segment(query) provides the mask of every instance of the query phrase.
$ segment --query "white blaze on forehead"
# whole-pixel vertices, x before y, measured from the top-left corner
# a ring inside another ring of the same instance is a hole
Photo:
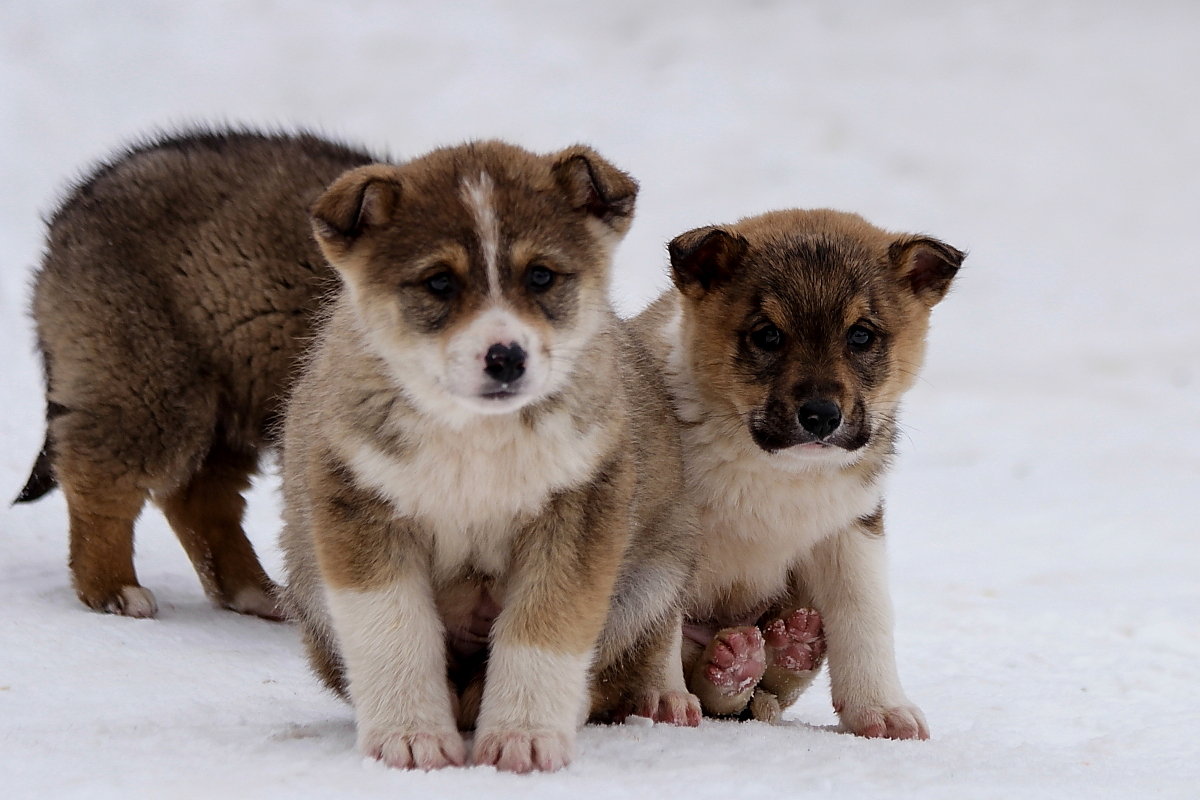
[[[500,293],[498,265],[499,235],[499,225],[494,206],[493,190],[494,186],[493,181],[487,173],[481,172],[475,182],[465,178],[462,183],[462,197],[474,220],[479,238],[485,266],[490,296],[499,297]]]

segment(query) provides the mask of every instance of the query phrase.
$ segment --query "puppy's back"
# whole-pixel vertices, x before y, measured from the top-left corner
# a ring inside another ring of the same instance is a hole
[[[197,132],[156,140],[135,147],[83,180],[51,218],[46,258],[35,282],[33,313],[44,358],[51,411],[80,409],[98,401],[124,406],[141,405],[159,428],[210,426],[240,445],[256,446],[276,413],[295,355],[308,336],[312,315],[331,275],[309,234],[305,210],[326,184],[343,171],[372,159],[366,154],[307,135],[267,135],[245,132]],[[201,407],[205,418],[219,412],[221,419],[194,419]]]

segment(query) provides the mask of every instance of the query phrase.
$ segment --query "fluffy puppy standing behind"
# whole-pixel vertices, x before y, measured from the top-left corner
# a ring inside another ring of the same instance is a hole
[[[49,220],[46,253],[35,278],[32,309],[46,378],[47,426],[45,445],[17,502],[34,501],[61,484],[69,512],[70,568],[78,598],[93,609],[135,617],[151,617],[158,611],[153,593],[138,582],[133,559],[134,523],[148,497],[160,504],[214,603],[237,611],[278,618],[271,585],[241,527],[244,490],[272,436],[299,352],[309,339],[311,318],[335,279],[312,239],[305,211],[330,181],[346,170],[375,160],[366,153],[307,134],[264,134],[232,130],[198,130],[151,140],[130,149],[81,181]]]
[[[547,158],[495,141],[433,152],[404,166],[374,165],[341,176],[312,209],[316,237],[344,282],[287,409],[284,443],[286,601],[300,622],[315,670],[354,704],[360,749],[392,766],[430,769],[465,761],[459,726],[475,726],[474,761],[514,771],[557,769],[571,757],[576,728],[587,716],[637,710],[680,724],[698,724],[700,707],[687,692],[680,666],[680,594],[694,558],[693,527],[680,506],[681,464],[670,403],[647,355],[624,330],[606,301],[610,257],[631,222],[637,184],[591,150],[577,146]]]
[[[675,290],[660,298],[635,321],[640,333],[657,354],[681,422],[688,496],[699,512],[701,558],[686,601],[685,673],[708,713],[775,719],[815,678],[827,646],[834,704],[845,726],[860,735],[926,739],[929,733],[921,711],[906,698],[896,670],[885,561],[883,481],[893,455],[900,399],[914,382],[923,358],[930,310],[945,295],[964,255],[932,237],[887,233],[855,215],[830,211],[782,211],[683,233],[669,244]]]

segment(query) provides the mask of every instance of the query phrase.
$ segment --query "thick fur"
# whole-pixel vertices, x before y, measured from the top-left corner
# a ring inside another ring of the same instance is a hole
[[[361,750],[393,766],[429,769],[465,761],[459,726],[476,728],[474,761],[514,771],[557,768],[569,762],[577,725],[589,714],[605,718],[651,706],[678,723],[698,722],[699,706],[686,692],[679,659],[680,596],[694,559],[693,522],[678,501],[682,490],[679,440],[668,398],[650,359],[615,317],[606,300],[610,256],[631,220],[637,184],[586,147],[542,157],[496,141],[440,150],[400,167],[374,164],[341,177],[313,207],[314,231],[345,286],[334,304],[287,410],[284,450],[286,602],[302,626],[316,672],[355,706]],[[491,378],[495,348],[524,352],[523,373]]]
[[[60,484],[66,496],[70,521],[70,567],[79,599],[94,609],[146,617],[157,611],[153,594],[138,584],[133,561],[133,527],[146,499],[151,496],[164,510],[214,603],[240,611],[276,618],[270,583],[241,529],[242,496],[280,412],[298,354],[310,339],[311,319],[334,278],[311,237],[306,209],[335,176],[374,159],[365,153],[309,135],[269,135],[237,131],[194,131],[138,144],[79,182],[50,220],[45,258],[35,278],[32,309],[45,370],[48,414],[46,442],[19,501],[33,500]]]
[[[684,233],[669,246],[676,289],[660,298],[634,321],[663,370],[681,422],[688,496],[699,512],[702,556],[687,598],[689,641],[685,642],[685,672],[710,713],[743,714],[751,691],[722,695],[704,681],[704,668],[715,644],[701,654],[704,638],[755,623],[764,628],[798,608],[817,608],[823,620],[835,705],[848,728],[864,735],[925,738],[928,732],[920,711],[904,696],[895,665],[883,539],[883,480],[893,454],[900,399],[915,380],[923,358],[929,311],[943,297],[964,255],[931,238],[887,233],[854,215],[829,211],[783,211]],[[768,662],[758,689],[786,706],[808,685],[817,669],[793,675]],[[840,425],[822,437],[803,426],[813,403],[832,404],[840,413]]]

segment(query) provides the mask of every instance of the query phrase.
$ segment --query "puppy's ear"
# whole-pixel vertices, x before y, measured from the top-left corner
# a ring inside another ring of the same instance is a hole
[[[668,244],[673,279],[677,287],[685,294],[700,294],[727,281],[733,274],[739,262],[750,246],[745,238],[715,226],[708,226],[689,231],[678,236]]]
[[[931,307],[938,303],[946,294],[965,257],[965,253],[937,239],[921,236],[903,236],[890,246],[888,255],[901,280],[925,306]]]
[[[373,164],[351,170],[338,177],[315,202],[309,211],[314,233],[319,243],[331,253],[342,254],[352,248],[362,235],[390,220],[400,198],[401,186],[396,166],[383,164]]]
[[[573,208],[585,210],[622,235],[631,223],[639,186],[632,177],[611,164],[589,147],[577,145],[560,152],[553,163],[552,172]]]

